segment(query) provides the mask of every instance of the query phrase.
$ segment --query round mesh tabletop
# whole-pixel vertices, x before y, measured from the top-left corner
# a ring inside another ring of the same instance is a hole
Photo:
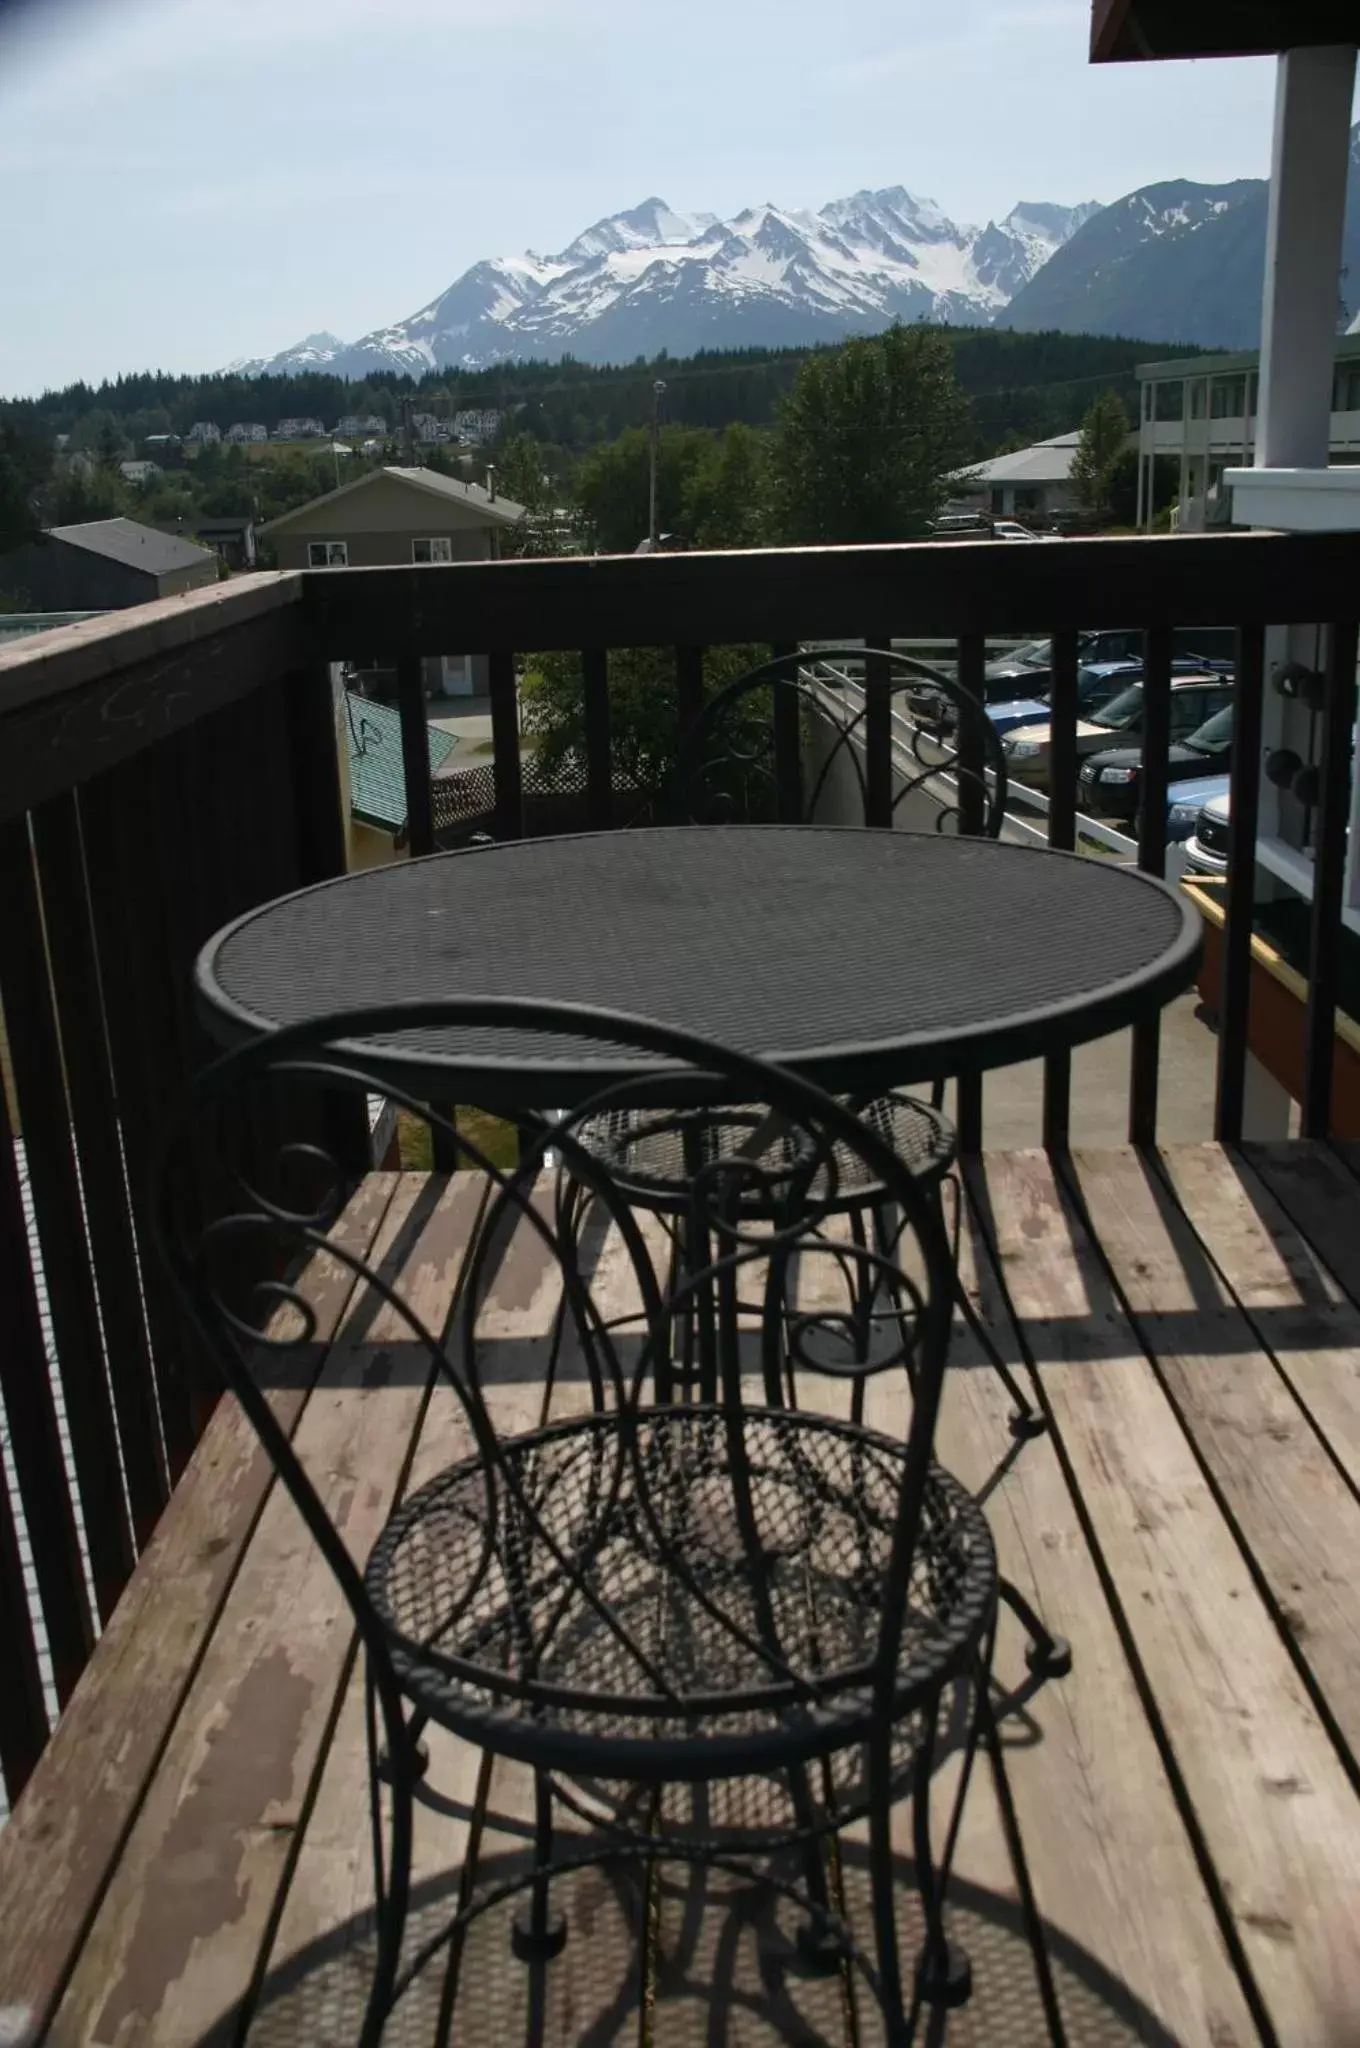
[[[358,872],[251,911],[206,945],[196,967],[200,1002],[213,1035],[229,1045],[288,1024],[385,1003],[480,995],[581,1003],[643,1015],[789,1065],[833,1092],[852,1094],[993,1067],[1071,1046],[1152,1015],[1193,979],[1201,948],[1199,917],[1181,893],[1146,875],[1105,862],[985,839],[809,827],[720,826],[639,830],[506,843]],[[582,1040],[467,1028],[408,1030],[362,1041],[358,1053],[419,1093],[545,1108],[570,1108],[610,1078],[644,1074],[648,1058]],[[657,1066],[658,1102],[667,1100],[664,1066]]]

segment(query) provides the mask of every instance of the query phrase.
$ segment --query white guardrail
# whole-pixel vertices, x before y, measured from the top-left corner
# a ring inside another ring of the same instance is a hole
[[[1008,786],[1004,836],[1017,843],[1047,845],[1047,820],[1050,804],[1046,793],[1012,781]],[[1136,840],[1107,823],[1079,812],[1076,821],[1077,850],[1085,849],[1123,863],[1136,863],[1138,850]],[[809,663],[808,680],[827,694],[828,708],[849,698],[859,706],[863,703],[863,684],[847,670],[829,662]],[[894,766],[904,778],[919,772],[924,764],[913,746],[920,728],[906,711],[894,707],[892,711]],[[955,804],[957,778],[942,768],[921,785],[945,809]],[[1167,846],[1167,879],[1178,879],[1183,866],[1183,848],[1174,841]],[[852,742],[862,754],[862,738],[856,734]]]

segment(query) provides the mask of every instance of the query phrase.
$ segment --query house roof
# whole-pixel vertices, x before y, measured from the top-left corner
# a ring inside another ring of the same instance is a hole
[[[1261,351],[1253,349],[1215,354],[1201,353],[1195,356],[1163,360],[1135,365],[1134,375],[1141,382],[1258,369]],[[1336,337],[1334,345],[1335,361],[1339,363],[1360,356],[1360,330]]]
[[[982,485],[1059,483],[1067,481],[1079,438],[1078,430],[1073,430],[1025,448],[1002,455],[979,465],[969,471]]]
[[[407,810],[399,712],[396,708],[346,691],[351,814],[356,820],[396,832],[406,824]],[[430,772],[436,774],[456,745],[456,737],[433,725],[427,726]]]
[[[254,522],[251,515],[225,515],[200,519],[195,531],[200,535],[234,535],[243,534],[251,528]]]
[[[298,527],[305,527],[318,508],[369,489],[381,478],[392,479],[418,493],[476,509],[485,524],[513,526],[524,517],[524,507],[504,497],[491,498],[483,487],[446,476],[440,472],[421,467],[386,465],[324,494],[280,516],[258,529],[263,536]]]
[[[154,576],[213,562],[212,554],[178,535],[169,535],[123,516],[109,519],[50,528],[49,537]]]

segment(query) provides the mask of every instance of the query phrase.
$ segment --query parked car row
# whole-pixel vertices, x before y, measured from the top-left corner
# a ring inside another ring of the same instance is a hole
[[[1122,686],[1098,709],[1079,716],[1076,731],[1076,750],[1079,758],[1099,756],[1102,765],[1089,776],[1083,768],[1081,786],[1085,794],[1099,797],[1098,809],[1108,805],[1110,816],[1131,817],[1136,813],[1139,772],[1134,763],[1140,756],[1145,717],[1144,684],[1141,668],[1127,665]],[[1209,720],[1232,705],[1232,681],[1218,671],[1173,671],[1171,691],[1171,737],[1173,748],[1188,741]],[[1049,778],[1052,748],[1046,706],[1041,718],[1009,728],[1002,741],[1010,774],[1018,781],[1046,788]],[[1193,766],[1203,766],[1201,757],[1194,756]]]
[[[984,670],[984,695],[989,704],[1047,695],[1051,686],[1052,642],[1048,638],[1030,641],[989,663]],[[1173,637],[1173,657],[1204,666],[1232,667],[1235,661],[1235,634],[1231,628],[1177,628]],[[1115,662],[1142,662],[1144,637],[1141,629],[1104,629],[1078,635],[1078,663],[1082,667]]]

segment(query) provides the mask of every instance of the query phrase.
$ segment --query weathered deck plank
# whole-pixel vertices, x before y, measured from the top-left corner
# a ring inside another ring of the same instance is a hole
[[[1354,1960],[1346,1927],[1360,1891],[1360,1806],[1169,1404],[1119,1307],[1084,1232],[1064,1203],[1050,1162],[1038,1153],[990,1159],[986,1191],[1010,1297],[1038,1367],[1066,1460],[1137,1658],[1218,1881],[1239,1954],[1278,2039],[1309,2048],[1329,2043]]]
[[[285,1491],[272,1490],[157,1772],[68,1986],[53,2028],[54,2043],[104,2048],[196,2042],[236,2006],[249,1983],[318,1758],[329,1736],[350,1640],[347,1611],[338,1587]],[[426,1365],[396,1347],[367,1341],[375,1303],[362,1289],[351,1304],[298,1424],[293,1443],[353,1556],[366,1557],[389,1508],[424,1395]],[[430,1192],[422,1176],[402,1179],[377,1236],[375,1258],[388,1272],[399,1269],[425,1217]]]
[[[1352,1770],[1360,1753],[1360,1591],[1351,1564],[1360,1553],[1360,1502],[1332,1460],[1289,1387],[1253,1332],[1153,1164],[1127,1148],[1075,1153],[1071,1172],[1093,1232],[1168,1395],[1301,1662],[1310,1670],[1337,1720]]]
[[[274,1479],[268,1461],[234,1399],[220,1402],[60,1722],[58,1729],[0,1838],[0,2004],[41,2028],[60,1994],[198,1664],[209,1642],[246,1544]],[[298,1286],[317,1314],[316,1368],[351,1298],[354,1276],[342,1262],[317,1256],[302,1274]],[[371,1247],[397,1186],[397,1176],[384,1173],[366,1179],[335,1228],[336,1239],[360,1257]],[[308,1380],[299,1374],[297,1384],[273,1391],[270,1403],[285,1429],[294,1429],[307,1401]]]
[[[1012,1461],[987,1506],[1002,1571],[1073,1650],[1073,1671],[1043,1688],[1005,1734],[1007,1770],[1058,1997],[1070,2039],[1174,2040],[1184,2048],[1218,2048],[1254,2038],[1248,2011],[1173,1795],[1052,1438],[1048,1434],[1017,1446],[1009,1431],[1010,1398],[965,1331],[958,1325],[939,1440],[941,1462],[978,1489],[1007,1457]],[[969,1208],[961,1241],[962,1277],[1002,1354],[1023,1379],[1024,1367],[976,1212]],[[1018,1627],[1004,1625],[997,1660],[1002,1682],[1012,1686],[1024,1675]]]
[[[990,1156],[974,1178],[979,1217],[996,1236],[996,1266],[965,1227],[964,1274],[1008,1357],[1019,1354],[1000,1281],[1007,1287],[1057,1430],[1016,1449],[1008,1432],[1009,1396],[960,1329],[938,1438],[941,1461],[977,1486],[1009,1457],[987,1504],[1003,1569],[1073,1644],[1075,1667],[1008,1724],[1006,1765],[1066,2037],[1075,2047],[1242,2048],[1266,2034],[1295,2048],[1337,2048],[1360,2005],[1346,1916],[1360,1895],[1360,1802],[1284,1643],[1287,1629],[1333,1719],[1353,1737],[1357,1615],[1331,1563],[1354,1548],[1360,1415],[1359,1183],[1347,1162],[1311,1147],[1233,1155],[1211,1147],[1077,1156],[1070,1170],[1100,1244],[1097,1252],[1043,1155]],[[362,1687],[345,1606],[240,1421],[224,1408],[155,1540],[175,1569],[133,1584],[35,1782],[47,1805],[0,1837],[0,2008],[17,1982],[37,2015],[63,1991],[48,2048],[226,2048],[252,1996],[251,2048],[351,2048],[372,1955]],[[703,1913],[682,1869],[670,1868],[649,1916],[635,1870],[595,1870],[558,1885],[573,1931],[561,1958],[536,1974],[509,1955],[507,1907],[490,1912],[463,1946],[451,2039],[495,2048],[797,2043],[874,2048],[882,2032],[862,1990],[851,2017],[841,1982],[785,1972],[718,1879]],[[356,1554],[363,1555],[399,1491],[458,1456],[469,1441],[458,1405],[388,1311],[331,1276],[319,1296],[332,1345],[315,1387],[277,1394]],[[994,1790],[980,1761],[960,1835],[952,1920],[976,1967],[976,1996],[944,2032],[952,2048],[1037,2048],[1050,2039]],[[431,1779],[454,1799],[452,1816],[416,1815],[416,1927],[430,1933],[458,1887],[526,1855],[531,1781],[433,1732]],[[375,1177],[350,1216],[434,1326],[446,1315],[473,1214],[457,1183]],[[493,1402],[508,1421],[535,1426],[559,1284],[532,1232],[520,1230],[498,1258],[481,1324]],[[438,1966],[393,2026],[413,2048],[435,2048]],[[99,1824],[72,1850],[70,1904],[54,1894],[45,1825],[72,1843],[91,1811]],[[840,1865],[854,1924],[867,1932],[863,1845],[850,1830]],[[554,1417],[590,1398],[568,1346],[553,1396]],[[886,1378],[872,1391],[869,1419],[900,1427],[905,1395]],[[997,1664],[1004,1684],[1020,1678],[1020,1632],[1005,1621]],[[469,1874],[469,1813],[488,1791],[489,1824]],[[846,1389],[803,1381],[803,1404],[843,1410]],[[604,1240],[601,1286],[620,1313],[627,1304]],[[917,1908],[906,1864],[899,1905],[912,1949]],[[101,1724],[99,1685],[120,1705]]]
[[[1271,1356],[1350,1484],[1360,1488],[1360,1312],[1266,1186],[1240,1155],[1209,1145],[1167,1148],[1159,1161],[1181,1207]],[[1351,1212],[1360,1258],[1360,1187],[1354,1187]]]

